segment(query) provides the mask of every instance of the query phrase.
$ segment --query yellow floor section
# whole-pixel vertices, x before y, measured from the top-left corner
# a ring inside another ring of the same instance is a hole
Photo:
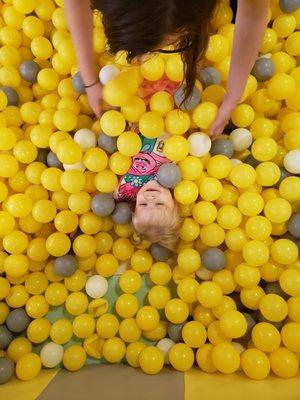
[[[289,379],[282,379],[271,376],[263,381],[254,381],[247,378],[242,373],[238,373],[230,375],[212,374],[207,374],[195,369],[185,373],[185,400],[217,400],[215,399],[229,400],[300,400],[300,372],[296,377]]]
[[[38,377],[30,381],[22,382],[16,378],[14,378],[8,383],[0,386],[0,399],[11,400],[35,400],[44,389],[51,381],[60,370],[42,370]]]
[[[207,374],[202,372],[197,369],[193,369],[185,374],[185,400],[216,400],[216,399],[229,400],[300,400],[300,372],[296,377],[289,379],[282,379],[271,376],[267,379],[263,381],[254,381],[247,378],[241,373],[236,373],[231,375],[213,374]],[[60,370],[42,370],[41,374],[33,380],[28,382],[21,382],[15,378],[10,382],[0,387],[0,399],[11,400],[35,400],[43,390],[51,381]]]

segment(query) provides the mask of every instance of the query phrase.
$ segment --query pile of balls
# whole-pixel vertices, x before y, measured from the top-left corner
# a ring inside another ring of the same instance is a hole
[[[0,28],[0,324],[0,384],[9,381],[14,373],[21,381],[37,377],[42,367],[51,368],[62,365],[71,372],[80,369],[88,358],[115,363],[123,360],[149,374],[158,373],[167,363],[179,371],[187,371],[195,364],[208,374],[217,371],[228,374],[241,370],[251,379],[264,379],[271,372],[286,379],[297,374],[300,360],[300,264],[298,248],[300,244],[300,90],[300,11],[298,0],[271,0],[269,19],[260,52],[239,104],[233,112],[226,133],[212,143],[207,134],[225,94],[233,36],[232,11],[227,0],[223,0],[212,22],[216,32],[210,38],[205,57],[206,66],[201,71],[191,96],[184,102],[183,64],[179,55],[155,54],[140,65],[129,66],[122,51],[112,58],[106,50],[106,41],[100,16],[94,16],[94,48],[100,80],[103,84],[103,115],[97,121],[89,105],[78,67],[61,0],[2,0],[1,5]],[[139,152],[142,143],[136,128],[146,138],[155,138],[167,131],[170,135],[165,144],[164,153],[172,162],[159,170],[158,179],[163,186],[173,189],[183,221],[177,255],[157,244],[138,242],[131,223],[131,211],[127,203],[115,203],[113,195],[120,179],[130,168],[132,156]],[[145,102],[141,88],[166,78],[179,86],[173,97],[167,90],[159,90]],[[121,268],[117,286],[120,293],[114,305],[108,303],[109,282]],[[146,274],[152,282],[144,304],[139,303],[137,296]],[[49,323],[49,311],[61,307],[68,316]]]

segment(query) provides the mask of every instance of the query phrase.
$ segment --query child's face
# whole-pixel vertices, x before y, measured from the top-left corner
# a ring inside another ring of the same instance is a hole
[[[173,210],[175,206],[175,203],[171,194],[170,190],[163,187],[157,182],[153,180],[149,182],[141,188],[137,195],[136,202],[136,207],[135,212],[140,215],[155,210],[164,209],[168,209]]]

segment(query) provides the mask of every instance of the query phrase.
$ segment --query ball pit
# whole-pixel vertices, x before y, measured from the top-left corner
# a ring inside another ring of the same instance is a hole
[[[207,134],[225,94],[232,41],[232,12],[215,16],[216,32],[211,35],[202,68],[190,97],[184,102],[183,64],[179,56],[164,54],[130,67],[120,53],[115,58],[105,52],[103,25],[99,14],[94,17],[94,31],[101,37],[94,45],[100,82],[104,85],[101,120],[95,118],[89,105],[68,30],[61,1],[41,2],[14,0],[2,6],[0,36],[0,306],[0,384],[8,382],[14,374],[23,382],[35,378],[42,368],[62,367],[75,372],[87,363],[106,362],[117,363],[124,359],[131,366],[150,374],[158,374],[166,363],[178,371],[187,371],[195,364],[204,372],[229,374],[241,369],[249,379],[263,380],[271,373],[283,378],[295,376],[299,370],[300,334],[300,199],[299,2],[295,0],[274,0],[260,53],[248,79],[244,93],[233,113],[224,134],[212,142]],[[141,150],[141,140],[137,132],[150,139],[168,133],[163,151],[171,162],[160,167],[157,180],[162,186],[173,189],[182,221],[176,254],[157,243],[137,240],[131,222],[132,210],[128,203],[116,202],[113,195],[119,180],[130,168],[131,158]],[[143,85],[155,84],[165,76],[175,85],[176,91],[154,90],[147,100],[143,94]]]

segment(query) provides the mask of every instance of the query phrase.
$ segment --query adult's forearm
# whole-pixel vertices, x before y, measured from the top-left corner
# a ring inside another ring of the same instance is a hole
[[[231,64],[227,86],[227,90],[228,94],[233,100],[238,101],[242,94],[252,68],[257,58],[258,53],[260,49],[268,19],[268,0],[240,0],[238,3],[238,7],[235,28],[231,60]]]
[[[65,11],[74,45],[77,57],[77,59],[80,71],[85,84],[88,85],[94,82],[96,78],[94,68],[93,38],[93,18],[89,0],[64,0]]]

